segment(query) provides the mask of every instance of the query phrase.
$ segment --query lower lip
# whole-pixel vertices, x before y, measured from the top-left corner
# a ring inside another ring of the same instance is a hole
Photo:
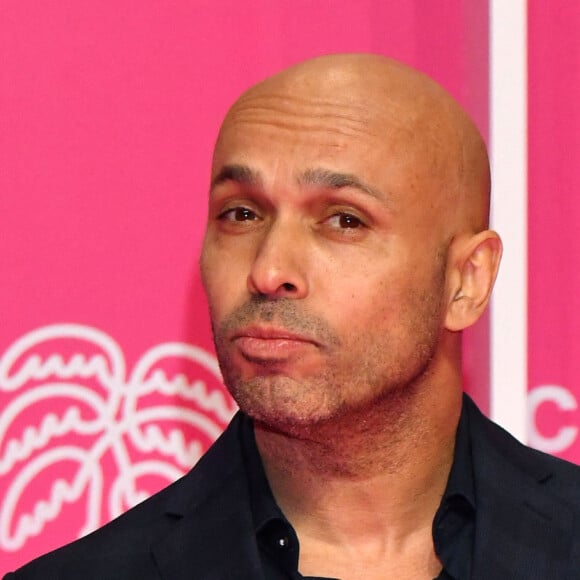
[[[236,344],[244,356],[250,360],[267,361],[277,361],[287,358],[292,355],[302,352],[306,349],[310,348],[314,345],[309,342],[300,340],[284,338],[260,338],[243,336],[236,339]]]

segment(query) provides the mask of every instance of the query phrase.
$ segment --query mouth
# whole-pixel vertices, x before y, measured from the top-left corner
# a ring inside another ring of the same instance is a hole
[[[298,355],[303,354],[321,345],[311,337],[283,329],[260,327],[246,327],[235,332],[232,336],[232,340],[246,360],[260,363],[281,362]]]

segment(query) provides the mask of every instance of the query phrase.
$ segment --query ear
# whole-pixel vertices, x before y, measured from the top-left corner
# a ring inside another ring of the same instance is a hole
[[[497,232],[486,230],[469,237],[461,236],[452,241],[449,254],[448,271],[449,296],[445,321],[445,329],[452,331],[460,331],[474,324],[479,318],[487,306],[498,270],[502,252],[502,244]]]

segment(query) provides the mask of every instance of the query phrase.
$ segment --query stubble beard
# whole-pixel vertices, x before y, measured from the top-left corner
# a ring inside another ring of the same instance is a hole
[[[408,410],[423,385],[429,382],[430,366],[437,350],[440,330],[444,269],[440,266],[428,291],[411,294],[405,309],[405,328],[407,335],[390,335],[377,342],[371,342],[363,335],[347,345],[342,344],[338,337],[325,321],[307,312],[292,299],[270,300],[256,296],[233,312],[218,328],[214,328],[214,340],[225,384],[242,411],[267,428],[293,436],[310,436],[314,430],[320,430],[332,423],[349,425],[364,431],[376,428],[375,422],[399,432]],[[275,373],[245,378],[233,360],[226,339],[233,329],[255,321],[273,321],[289,331],[304,333],[317,338],[326,348],[326,362],[318,372],[299,379]]]

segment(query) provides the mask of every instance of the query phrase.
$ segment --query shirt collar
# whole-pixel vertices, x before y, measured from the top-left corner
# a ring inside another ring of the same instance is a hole
[[[465,408],[465,404],[463,404],[462,410],[456,433],[454,455],[452,467],[449,476],[442,502],[443,504],[448,498],[457,497],[462,497],[474,510],[476,506],[472,461],[469,422],[469,418]]]
[[[244,415],[241,432],[242,436],[242,450],[248,479],[250,504],[258,546],[260,550],[270,561],[263,561],[263,565],[276,567],[281,566],[290,574],[298,569],[299,543],[296,533],[278,506],[274,498],[265,473],[262,461],[257,448],[252,421]]]
[[[274,498],[266,476],[261,458],[258,451],[254,433],[253,424],[252,420],[244,415],[241,432],[242,436],[242,450],[246,467],[250,493],[251,510],[253,517],[255,530],[258,532],[271,521],[282,518],[285,519],[281,511]]]
[[[472,557],[475,532],[475,524],[476,502],[470,436],[469,421],[464,402],[456,434],[454,457],[446,488],[439,507],[433,521],[432,532],[435,549],[438,556],[448,577],[457,580],[471,577]]]

